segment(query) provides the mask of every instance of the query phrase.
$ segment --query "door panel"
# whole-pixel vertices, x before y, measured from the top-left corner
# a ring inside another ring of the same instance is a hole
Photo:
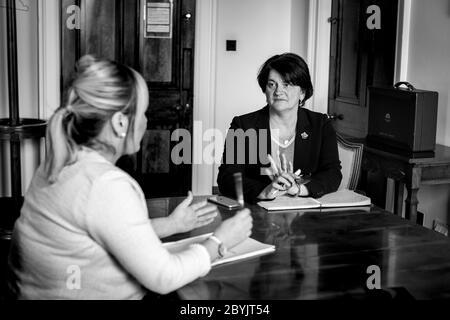
[[[72,16],[76,11],[70,10],[73,8],[81,8],[81,0],[61,0],[61,27],[61,85],[61,91],[64,92],[68,85],[76,62],[80,56],[80,31],[77,29],[67,25],[68,21],[72,21]],[[81,15],[79,17],[81,20]]]
[[[176,69],[175,69],[173,53],[177,51],[174,45],[174,39],[162,39],[158,38],[148,39],[144,39],[141,32],[141,39],[142,43],[140,53],[141,51],[140,69],[147,82],[155,85],[159,83],[161,85],[173,86],[175,85],[174,81]],[[149,57],[157,57],[157,59],[146,59]]]
[[[359,19],[361,6],[359,1],[349,1],[347,10],[343,10],[343,6],[341,9],[341,14],[343,17],[341,25],[342,30],[341,34],[347,36],[341,37],[340,46],[340,62],[338,71],[339,77],[338,79],[346,79],[349,81],[338,81],[336,98],[358,105],[359,103],[359,76],[355,77],[352,75],[359,75],[360,65],[361,61],[360,38],[358,32],[352,32],[352,30],[359,30]]]
[[[117,50],[119,46],[116,26],[119,20],[118,13],[116,9],[120,1],[112,0],[83,0],[84,6],[82,6],[82,19],[81,24],[83,27],[81,30],[81,53],[95,53],[99,56],[109,59],[115,60],[117,56]]]
[[[185,195],[191,187],[192,167],[190,163],[175,165],[171,158],[172,149],[179,141],[170,141],[175,129],[185,129],[192,133],[193,70],[195,33],[195,0],[63,0],[61,9],[62,23],[62,86],[67,86],[76,61],[83,55],[88,53],[118,61],[130,66],[142,74],[149,88],[150,99],[147,111],[148,127],[141,144],[141,149],[136,155],[123,157],[118,161],[118,165],[132,175],[140,184],[147,198],[153,197]],[[81,8],[81,30],[69,30],[64,26],[67,15],[67,7],[74,4]]]
[[[328,110],[331,115],[342,116],[336,118],[335,127],[338,132],[358,138],[366,138],[368,126],[368,111],[366,98],[368,85],[393,85],[397,26],[398,1],[384,0],[333,0],[332,5],[331,50],[330,63],[329,103]],[[381,12],[381,29],[369,30],[366,24],[368,18],[367,9],[370,5],[379,5]]]
[[[180,36],[178,13],[180,12],[179,1],[167,0],[140,0],[140,18],[141,24],[139,36],[140,56],[140,69],[149,86],[151,89],[162,88],[167,88],[178,89],[179,78]],[[155,16],[155,20],[161,23],[160,28],[161,32],[147,32],[150,30],[158,30],[157,26],[147,19]],[[159,8],[158,5],[167,5]],[[158,10],[163,13],[158,15]]]
[[[77,60],[82,56],[86,54],[93,54],[100,57],[123,62],[122,55],[124,48],[123,38],[133,39],[131,32],[135,32],[134,28],[122,28],[123,24],[124,16],[134,21],[136,16],[135,9],[133,5],[133,1],[119,0],[62,0],[61,11],[61,41],[61,50],[62,54],[61,59],[62,88],[66,88],[71,78]],[[80,29],[69,29],[66,24],[67,21],[74,12],[67,9],[74,7],[79,8]],[[128,65],[134,66],[132,59],[127,59]],[[134,9],[134,15],[130,17],[129,12]]]
[[[165,3],[172,4],[171,13],[171,20],[173,24],[168,33],[161,32],[163,38],[146,38],[145,20],[141,19],[142,23],[140,39],[140,68],[150,90],[150,104],[147,112],[148,122],[148,140],[143,143],[140,157],[142,174],[139,182],[148,196],[184,195],[191,187],[191,164],[175,165],[172,160],[172,150],[179,142],[170,140],[175,130],[182,128],[192,133],[192,112],[191,108],[193,89],[191,80],[193,60],[194,39],[195,21],[194,23],[195,0],[174,1],[146,0],[141,0],[141,8],[154,3]],[[190,19],[183,18],[187,13],[191,14]],[[147,150],[151,150],[152,155],[147,155]],[[167,16],[160,19],[167,19]]]

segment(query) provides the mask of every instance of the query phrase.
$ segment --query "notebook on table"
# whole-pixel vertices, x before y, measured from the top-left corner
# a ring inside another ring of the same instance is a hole
[[[368,197],[357,193],[351,190],[344,189],[346,190],[340,190],[326,195],[320,198],[316,199],[309,197],[293,197],[286,195],[279,197],[272,201],[264,201],[258,202],[258,205],[269,211],[289,210],[300,209],[325,208],[352,207],[371,206],[371,199]]]
[[[214,266],[235,261],[263,255],[270,253],[275,251],[275,246],[263,243],[251,238],[249,238],[244,241],[236,246],[228,250],[227,254],[222,258],[216,260],[210,265]],[[185,249],[191,244],[200,243],[206,240],[213,233],[205,234],[173,242],[168,242],[163,244],[171,253],[175,253],[181,251]]]

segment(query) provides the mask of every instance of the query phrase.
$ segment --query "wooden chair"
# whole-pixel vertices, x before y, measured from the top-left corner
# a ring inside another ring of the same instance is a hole
[[[359,143],[351,142],[347,140],[339,134],[337,134],[337,139],[339,156],[341,163],[342,180],[338,190],[346,189],[353,190],[357,188],[359,180],[361,173],[361,167],[363,152],[363,144]]]

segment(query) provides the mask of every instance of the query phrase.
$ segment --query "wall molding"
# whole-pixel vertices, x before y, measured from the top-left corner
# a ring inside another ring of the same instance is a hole
[[[309,66],[314,88],[314,95],[307,104],[306,107],[314,111],[324,113],[328,112],[329,73],[330,51],[331,26],[327,19],[331,17],[332,11],[332,0],[323,0],[319,1],[309,1],[309,14],[308,35],[307,62]]]
[[[401,81],[408,81],[408,76],[409,50],[410,46],[411,19],[412,9],[412,0],[400,0],[399,3],[397,31],[396,56],[394,78],[394,83]]]
[[[217,16],[217,0],[197,0],[196,9],[195,47],[194,74],[194,83],[193,120],[201,122],[203,130],[215,127],[215,106],[216,80]],[[214,175],[214,165],[202,164],[203,152],[203,132],[195,132],[196,128],[194,127],[193,137],[192,142],[193,146],[192,185],[192,192],[196,195],[202,195],[211,194],[212,190]]]
[[[38,61],[39,83],[39,119],[48,119],[60,105],[60,17],[60,0],[39,0],[38,3],[38,50],[39,54]]]

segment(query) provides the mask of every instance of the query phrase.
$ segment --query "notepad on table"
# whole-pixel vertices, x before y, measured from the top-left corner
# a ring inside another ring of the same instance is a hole
[[[316,199],[309,197],[293,197],[286,195],[279,197],[272,201],[263,201],[258,203],[258,205],[270,211],[285,210],[301,209],[324,208],[349,207],[362,206],[371,205],[371,199],[368,197],[357,193],[351,190],[344,189],[346,190],[340,190],[336,192],[328,194],[320,198]]]
[[[257,256],[259,256],[270,253],[275,251],[275,246],[263,243],[258,241],[251,238],[250,237],[236,246],[228,250],[227,254],[222,258],[216,260],[210,265],[214,266],[235,261]],[[212,233],[202,235],[193,237],[173,242],[168,242],[163,244],[171,253],[175,253],[181,251],[185,249],[191,244],[200,243],[206,240]]]

